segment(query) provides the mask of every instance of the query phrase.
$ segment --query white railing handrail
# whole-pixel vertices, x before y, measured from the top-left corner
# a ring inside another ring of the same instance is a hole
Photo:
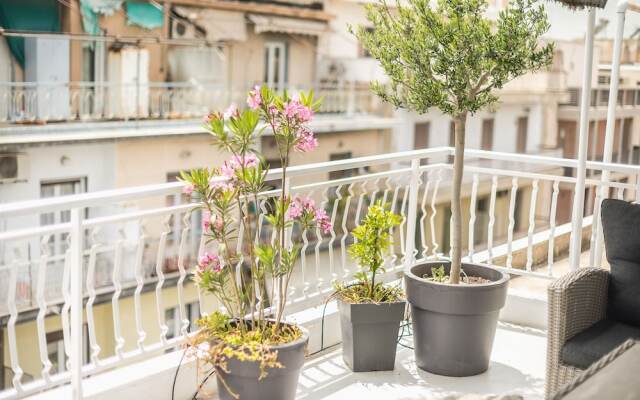
[[[183,186],[180,182],[167,183],[106,190],[58,197],[8,203],[0,205],[0,218],[10,216],[48,212],[57,210],[79,208],[100,205],[126,200],[138,199],[148,197],[174,194],[180,191]],[[316,173],[326,173],[334,171],[395,162],[409,161],[414,158],[422,158],[450,154],[450,148],[446,147],[437,148],[393,153],[340,160],[294,166],[287,168],[287,174],[292,177]],[[267,180],[280,176],[281,168],[269,170]]]
[[[99,191],[66,196],[0,204],[0,218],[31,213],[39,213],[102,205],[119,201],[174,194],[180,191],[183,185],[179,182],[165,183]],[[383,154],[340,160],[300,165],[289,167],[287,172],[290,177],[294,177],[376,165],[411,161],[411,159],[453,155],[453,147],[437,147],[433,148]],[[465,149],[465,156],[491,160],[505,161],[543,165],[548,166],[577,168],[577,160],[564,158],[469,149]],[[631,174],[640,174],[640,166],[598,162],[591,161],[587,163],[587,169],[602,170]],[[279,168],[270,170],[267,179],[278,177],[282,170]]]
[[[465,149],[465,156],[472,156],[494,160],[509,161],[523,163],[528,163],[552,166],[563,167],[577,168],[578,162],[576,159],[563,158],[550,156],[536,155],[513,153],[471,149]],[[640,166],[636,165],[632,165],[615,163],[606,163],[599,161],[587,161],[587,169],[598,170],[606,170],[614,172],[629,173],[640,173]],[[447,148],[452,151],[454,148]]]

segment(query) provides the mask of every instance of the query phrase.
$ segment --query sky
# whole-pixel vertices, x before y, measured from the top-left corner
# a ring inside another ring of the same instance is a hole
[[[554,1],[545,1],[545,6],[551,23],[551,27],[547,35],[548,37],[558,39],[575,39],[584,37],[587,23],[587,10],[572,10]],[[596,15],[596,25],[603,18],[610,20],[607,26],[596,38],[613,38],[616,27],[616,7],[618,2],[615,0],[608,0],[605,9],[598,9]],[[640,14],[627,11],[625,27],[625,37],[629,36],[638,28],[640,28]]]

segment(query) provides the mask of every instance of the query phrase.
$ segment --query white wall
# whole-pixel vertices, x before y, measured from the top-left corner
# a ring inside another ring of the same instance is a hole
[[[40,183],[46,181],[79,178],[86,178],[88,192],[114,188],[114,143],[102,143],[51,145],[25,148],[18,150],[26,155],[29,168],[26,182],[0,184],[0,203],[5,203],[40,199]],[[17,243],[9,242],[0,247],[0,263],[15,256],[13,249],[20,249],[22,259],[29,252],[34,252],[39,248],[38,244],[23,241]],[[11,230],[39,226],[40,221],[38,216],[24,216],[0,220],[0,231]]]
[[[481,143],[482,120],[488,118],[494,118],[493,150],[503,152],[515,152],[517,139],[517,119],[524,116],[528,116],[527,152],[537,152],[541,147],[543,132],[542,106],[538,104],[524,105],[502,104],[496,107],[495,114],[484,110],[468,118],[467,127],[466,148],[480,149]],[[433,110],[426,114],[419,116],[413,114],[414,122],[430,121],[429,147],[449,146],[450,123],[451,118],[437,110]],[[403,138],[410,141],[413,146],[413,135],[409,138]]]
[[[360,25],[371,26],[365,16],[364,3],[341,0],[328,0],[324,2],[325,11],[336,17],[329,22],[329,33],[321,36],[318,43],[319,61],[318,69],[320,78],[326,78],[328,69],[332,64],[337,65],[341,68],[340,79],[350,81],[358,81],[365,82],[376,80],[385,81],[386,77],[376,60],[372,58],[359,57],[359,44],[357,39],[349,30],[349,25],[356,26]]]

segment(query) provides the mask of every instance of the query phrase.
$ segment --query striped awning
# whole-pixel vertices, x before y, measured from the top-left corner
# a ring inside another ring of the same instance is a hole
[[[238,41],[244,41],[247,39],[246,32],[246,20],[243,12],[191,7],[175,6],[174,10],[192,22],[206,31],[206,38],[215,41],[225,41],[229,40]]]
[[[326,31],[327,24],[323,22],[302,19],[253,14],[249,14],[248,17],[251,22],[255,24],[255,32],[259,34],[265,32],[274,32],[294,34],[317,36]]]

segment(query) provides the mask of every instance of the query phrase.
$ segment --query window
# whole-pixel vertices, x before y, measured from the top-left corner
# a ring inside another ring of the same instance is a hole
[[[95,79],[95,52],[93,47],[87,46],[83,46],[82,51],[82,74],[84,82],[93,82]]]
[[[277,90],[283,90],[285,87],[287,82],[288,66],[287,44],[283,42],[267,42],[265,45],[265,66],[264,83],[268,86]]]
[[[527,140],[528,130],[528,117],[520,117],[517,121],[517,133],[516,152],[522,154],[526,153]]]
[[[342,170],[333,171],[329,173],[329,179],[332,180],[346,178],[357,175],[357,169],[346,169]],[[342,153],[336,153],[330,154],[330,161],[343,160],[352,158],[352,152],[344,152]]]
[[[57,332],[47,333],[46,337],[47,345],[47,352],[49,360],[51,361],[52,367],[50,372],[53,374],[66,371],[66,355],[64,349],[64,344],[63,335],[62,331],[55,331]]]
[[[430,122],[424,122],[422,123],[416,123],[414,130],[414,149],[424,149],[429,147]]]
[[[169,273],[178,271],[179,247],[183,231],[185,227],[185,212],[175,212],[169,221],[170,231],[167,237],[167,246],[163,271]],[[186,267],[191,263],[193,255],[197,254],[198,249],[202,232],[202,210],[195,210],[191,213],[190,220],[190,226],[188,242],[191,251],[186,250],[186,255],[184,261]],[[170,207],[182,204],[187,204],[191,202],[191,196],[183,193],[178,193],[166,196],[166,206]],[[169,172],[167,175],[167,182],[176,182],[179,176],[179,172]]]
[[[487,241],[487,231],[489,216],[489,204],[490,200],[487,196],[482,198],[478,198],[476,204],[476,218],[474,226],[474,245],[478,245],[483,244]]]
[[[48,357],[52,365],[51,374],[61,373],[67,370],[66,366],[67,358],[64,347],[64,335],[62,330],[46,333],[47,351]],[[89,364],[89,342],[87,326],[86,323],[83,327],[83,364]]]
[[[371,55],[367,49],[361,44],[363,43],[359,43],[358,46],[358,56],[361,57],[365,58],[369,58],[372,56]],[[367,27],[366,30],[368,33],[372,33],[374,30],[375,29],[371,27]]]
[[[86,192],[86,178],[76,178],[76,179],[45,181],[41,182],[40,186],[41,198],[46,198],[77,194]],[[40,219],[42,225],[50,225],[70,222],[70,210],[59,211],[41,214]],[[66,241],[67,233],[53,234],[49,239],[49,254],[54,255],[63,253],[66,247]]]
[[[165,323],[168,328],[167,335],[167,339],[175,338],[181,334],[182,322],[180,319],[179,305],[165,310]],[[187,329],[188,332],[192,332],[197,329],[196,321],[200,318],[200,312],[199,301],[189,303],[185,304],[185,317],[189,322]]]
[[[416,123],[414,130],[414,149],[425,149],[429,147],[430,123],[428,122],[421,123]],[[425,165],[428,163],[428,159],[421,159],[421,165]]]
[[[482,123],[482,127],[481,148],[483,150],[493,150],[493,141],[494,119],[492,118],[490,119],[484,119]]]

